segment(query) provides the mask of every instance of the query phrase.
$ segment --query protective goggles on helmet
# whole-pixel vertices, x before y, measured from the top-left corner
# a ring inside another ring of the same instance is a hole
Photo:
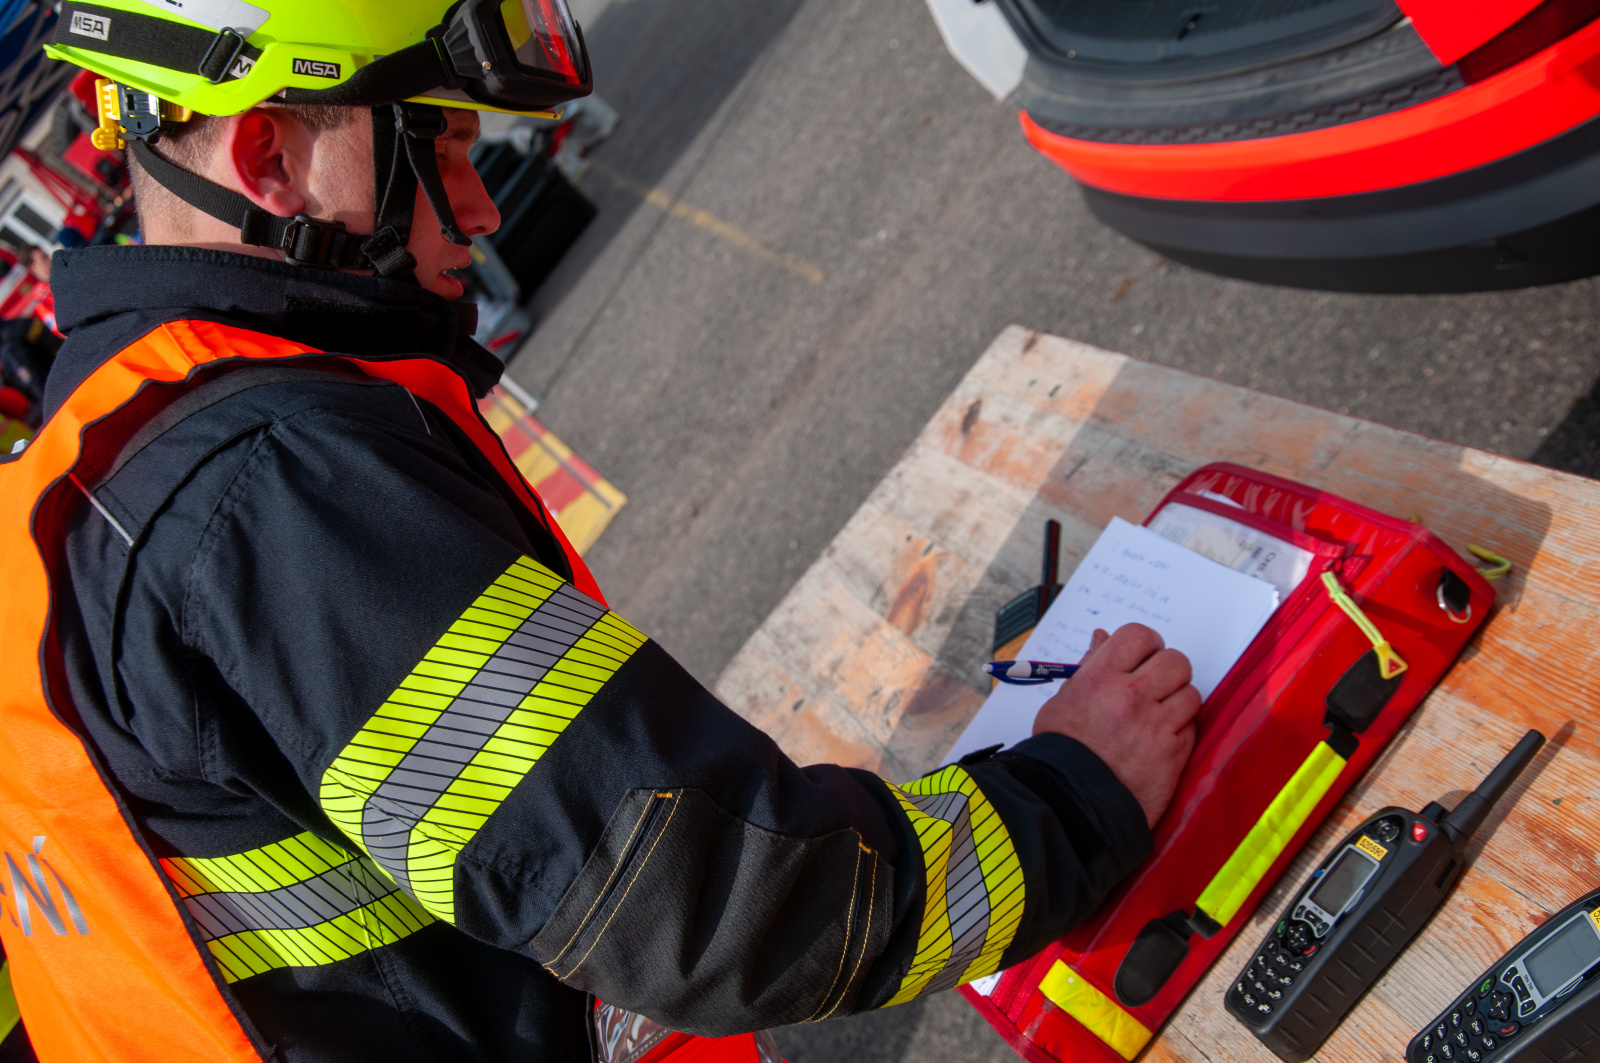
[[[463,0],[446,19],[439,40],[456,78],[443,90],[423,94],[446,101],[456,92],[472,102],[513,110],[546,109],[587,94],[592,90],[589,60],[581,32],[563,0]]]
[[[447,106],[480,107],[522,113],[544,111],[590,93],[592,85],[590,63],[582,35],[564,0],[460,0],[423,41],[362,66],[341,84],[322,90],[287,88],[281,95],[287,102],[345,105],[382,105],[408,99]]]

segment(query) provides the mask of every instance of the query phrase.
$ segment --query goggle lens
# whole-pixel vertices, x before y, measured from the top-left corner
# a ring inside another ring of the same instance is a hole
[[[555,76],[573,85],[581,85],[585,80],[585,72],[578,70],[581,50],[565,0],[502,0],[499,6],[501,18],[512,46],[517,64],[527,71]]]

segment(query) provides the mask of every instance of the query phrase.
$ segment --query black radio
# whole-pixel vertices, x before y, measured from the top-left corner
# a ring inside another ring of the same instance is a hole
[[[1545,742],[1537,731],[1529,731],[1474,792],[1465,797],[1452,814],[1433,801],[1418,813],[1388,806],[1348,834],[1289,903],[1287,917],[1279,921],[1225,996],[1225,1007],[1282,1060],[1298,1063],[1310,1058],[1389,964],[1427,922],[1462,872],[1461,859],[1468,839]]]
[[[1500,1063],[1519,1058],[1576,1063],[1600,1059],[1600,890],[1593,891],[1566,907],[1503,956],[1409,1044],[1406,1057],[1410,1063]]]

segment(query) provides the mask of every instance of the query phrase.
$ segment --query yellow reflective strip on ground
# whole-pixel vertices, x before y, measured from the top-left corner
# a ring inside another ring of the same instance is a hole
[[[1325,742],[1320,742],[1275,798],[1200,896],[1198,908],[1221,926],[1225,926],[1236,914],[1259,882],[1334,783],[1347,762]]]
[[[324,965],[399,941],[434,921],[430,916],[404,892],[395,892],[352,912],[309,928],[244,931],[207,943],[228,983],[280,968]]]
[[[20,1021],[20,1013],[16,1000],[9,973],[9,961],[0,961],[0,1041],[4,1041]]]
[[[1109,997],[1072,969],[1057,960],[1040,983],[1040,991],[1064,1012],[1127,1060],[1133,1060],[1152,1038],[1152,1032]]]

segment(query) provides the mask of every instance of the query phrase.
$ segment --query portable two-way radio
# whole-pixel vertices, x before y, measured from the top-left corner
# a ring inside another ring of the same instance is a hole
[[[1534,1060],[1589,1061],[1600,1058],[1600,892],[1599,888],[1574,901],[1513,947],[1410,1042],[1406,1056],[1408,1063],[1500,1063],[1519,1058]]]
[[[1290,1063],[1302,1063],[1318,1049],[1352,1007],[1436,911],[1461,873],[1466,842],[1545,742],[1539,731],[1529,731],[1473,792],[1450,813],[1435,801],[1417,812],[1386,806],[1347,835],[1292,899],[1287,910],[1226,994],[1225,1005],[1278,1057]]]

